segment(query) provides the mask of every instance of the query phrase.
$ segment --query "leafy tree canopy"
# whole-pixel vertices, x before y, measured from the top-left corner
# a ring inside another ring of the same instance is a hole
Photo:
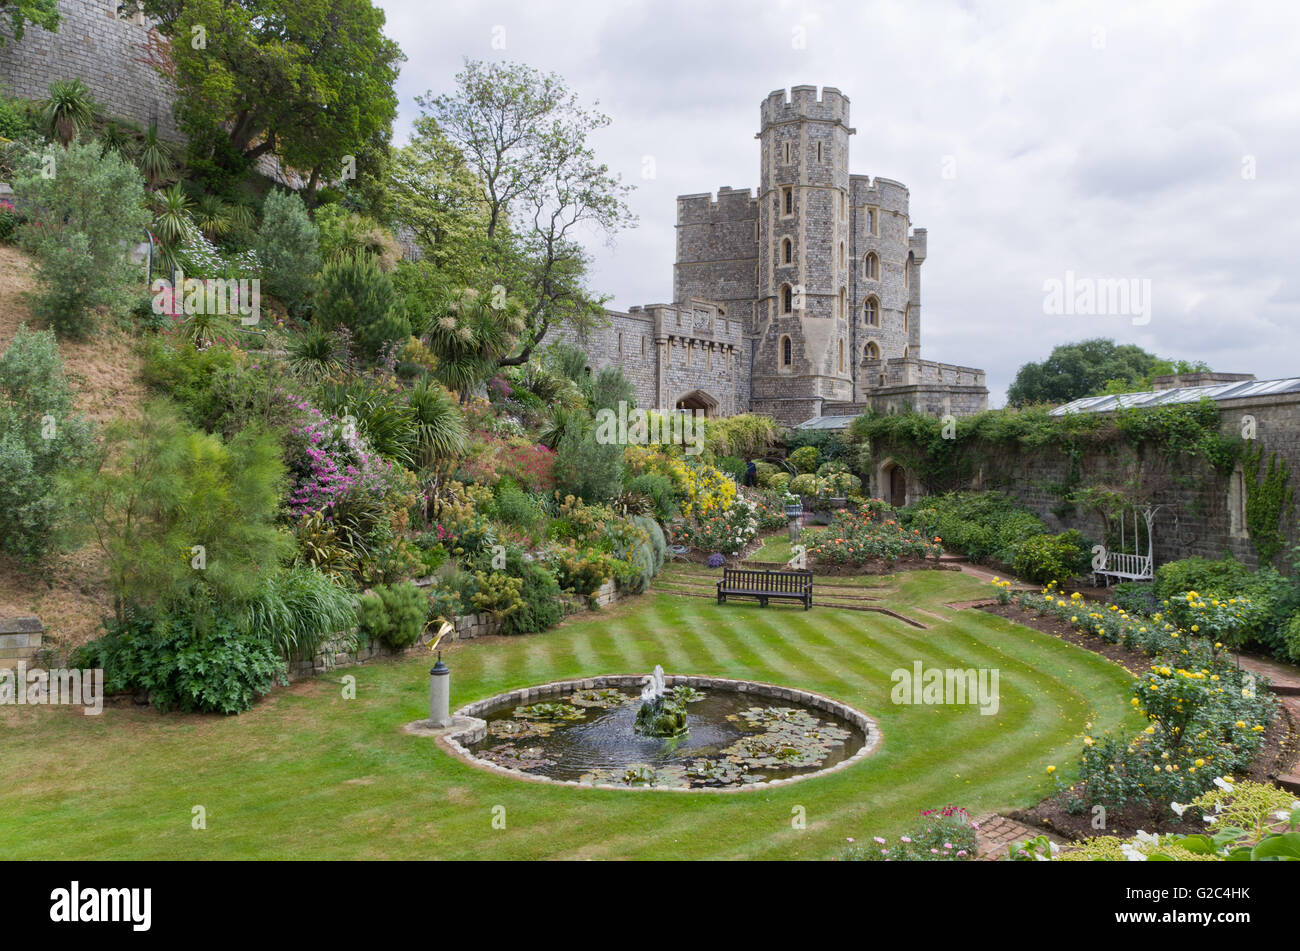
[[[610,236],[635,221],[625,201],[630,188],[596,159],[587,137],[610,124],[608,116],[582,107],[560,77],[518,64],[470,62],[457,76],[456,93],[416,99],[428,120],[419,125],[409,158],[439,172],[443,186],[439,194],[419,196],[412,187],[406,190],[409,210],[420,197],[422,221],[412,222],[418,233],[434,237],[453,237],[451,219],[467,224],[456,210],[471,213],[469,249],[480,263],[477,285],[484,291],[498,284],[523,305],[525,317],[517,348],[497,361],[499,366],[522,365],[555,325],[587,326],[603,318],[604,299],[594,295],[585,287],[589,260],[577,239],[580,233],[595,231]]]
[[[145,0],[145,12],[159,21],[159,31],[170,40],[174,80],[179,90],[178,119],[192,138],[222,127],[231,147],[247,161],[274,152],[291,168],[310,172],[312,190],[320,180],[333,181],[351,173],[345,158],[359,156],[378,139],[385,140],[396,112],[395,83],[402,54],[396,43],[383,35],[384,13],[366,0]]]
[[[1008,392],[1008,401],[1013,407],[1041,403],[1061,404],[1087,396],[1150,390],[1153,378],[1160,375],[1209,370],[1207,364],[1162,359],[1133,344],[1118,344],[1108,338],[1095,338],[1056,346],[1046,360],[1022,365]]]

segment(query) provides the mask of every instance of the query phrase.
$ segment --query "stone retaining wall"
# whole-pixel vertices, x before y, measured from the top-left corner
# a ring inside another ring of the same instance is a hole
[[[289,678],[293,680],[324,674],[334,669],[364,663],[379,657],[389,657],[427,651],[427,643],[418,642],[405,650],[394,650],[376,642],[354,647],[349,633],[340,633],[323,645],[321,650],[312,657],[291,662],[289,666]],[[500,620],[489,614],[477,613],[455,617],[454,622],[455,632],[454,639],[472,639],[497,634],[501,626]],[[593,600],[598,608],[614,603],[627,595],[611,579],[598,589]],[[570,599],[567,603],[573,609],[568,613],[579,613],[586,609],[582,600]],[[413,583],[426,587],[432,579],[422,579]]]
[[[42,645],[44,627],[36,616],[24,616],[13,618],[0,618],[0,668],[16,668],[19,662],[34,660]]]

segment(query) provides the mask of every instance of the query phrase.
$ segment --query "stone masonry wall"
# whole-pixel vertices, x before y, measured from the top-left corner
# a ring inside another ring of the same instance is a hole
[[[142,18],[120,19],[116,12],[117,0],[58,0],[62,19],[56,33],[28,24],[22,41],[6,43],[0,50],[0,84],[7,94],[30,99],[46,99],[51,81],[80,78],[107,113],[147,126],[156,118],[161,135],[172,140],[180,140],[172,112],[173,94],[163,79],[142,58],[149,29]]]
[[[1161,506],[1154,525],[1155,564],[1192,556],[1218,558],[1227,553],[1254,567],[1258,558],[1245,525],[1244,507],[1248,492],[1240,469],[1224,477],[1201,461],[1170,463],[1156,450],[1148,446],[1140,460],[1150,484],[1167,483],[1167,487],[1155,494],[1152,501]],[[1095,543],[1103,541],[1104,529],[1100,516],[1080,510],[1063,512],[1059,487],[1067,482],[1071,463],[1061,452],[1018,452],[977,469],[970,488],[1004,490],[1044,520],[1054,533],[1076,527]],[[1257,445],[1263,449],[1265,462],[1275,452],[1285,459],[1292,473],[1291,486],[1300,490],[1300,394],[1219,401],[1221,435],[1240,439],[1244,417],[1248,414],[1256,421]],[[1108,484],[1122,491],[1131,473],[1115,470],[1115,457],[1100,452],[1086,453],[1080,460],[1079,485]],[[1289,547],[1300,543],[1300,531],[1294,518],[1284,524]]]

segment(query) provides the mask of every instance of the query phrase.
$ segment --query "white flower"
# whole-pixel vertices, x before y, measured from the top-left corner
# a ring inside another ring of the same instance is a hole
[[[1142,830],[1138,830],[1136,834],[1135,838],[1138,843],[1147,844],[1157,847],[1159,846],[1159,834],[1149,834]]]
[[[1217,816],[1203,816],[1203,821],[1208,824],[1212,824],[1217,822]]]
[[[1171,802],[1171,809],[1180,817],[1182,817],[1187,807],[1177,802]]]
[[[1121,845],[1121,851],[1126,857],[1128,861],[1147,861],[1149,857],[1127,842]]]
[[[1214,785],[1227,792],[1233,792],[1234,788],[1231,784],[1227,783],[1222,777],[1214,778]]]

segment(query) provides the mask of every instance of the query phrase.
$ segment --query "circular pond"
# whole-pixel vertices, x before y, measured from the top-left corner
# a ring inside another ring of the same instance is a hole
[[[469,705],[456,712],[466,726],[446,737],[453,750],[495,770],[557,782],[606,788],[739,789],[795,780],[842,767],[873,751],[880,737],[874,721],[860,712],[822,695],[753,682],[686,676],[663,677],[659,671],[661,698],[685,712],[685,733],[670,737],[647,735],[637,715],[646,704],[646,690],[653,692],[653,677],[611,676],[562,682],[518,690]]]

